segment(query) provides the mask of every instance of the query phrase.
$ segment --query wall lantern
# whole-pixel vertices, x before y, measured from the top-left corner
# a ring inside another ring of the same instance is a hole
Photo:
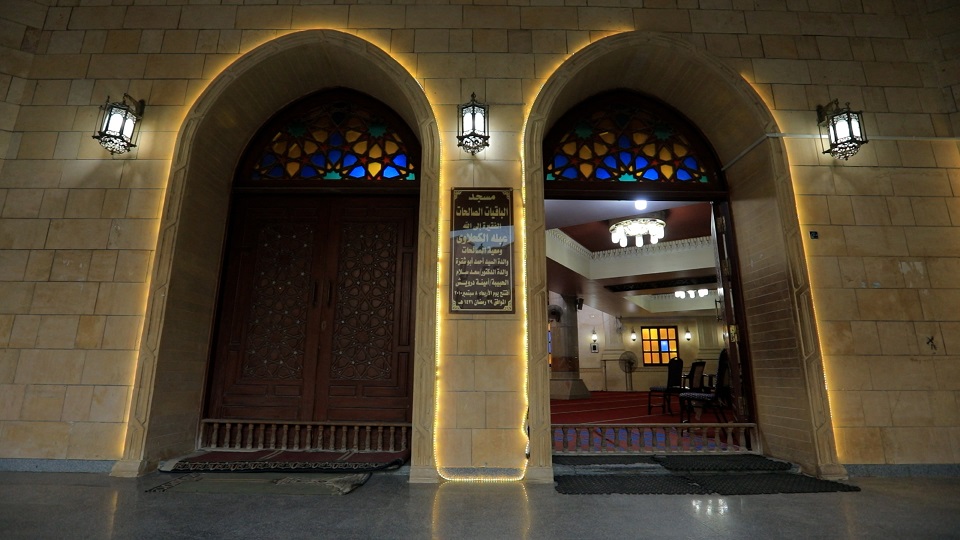
[[[459,106],[459,122],[458,145],[471,154],[475,155],[489,145],[488,120],[489,105],[477,102],[475,93],[472,93],[470,102]]]
[[[823,153],[828,153],[839,159],[846,160],[856,154],[861,146],[869,142],[863,130],[862,111],[851,111],[847,102],[845,107],[840,107],[836,99],[826,105],[817,107],[818,125],[820,132],[822,147],[826,138],[829,142],[829,148],[824,146]]]
[[[637,341],[637,335],[634,328],[633,330],[632,328],[630,338],[633,342]]]
[[[118,102],[110,102],[109,95],[104,105],[100,107],[100,114],[97,125],[97,130],[93,136],[106,149],[112,154],[121,154],[127,152],[132,148],[136,146],[135,142],[139,133],[139,129],[145,106],[144,100],[136,100],[127,94],[124,94],[122,100]]]
[[[685,331],[684,337],[686,341],[691,341],[692,337],[692,335],[688,327],[687,327]]]
[[[593,343],[597,343],[598,341],[598,334],[597,334],[595,329],[594,328],[591,335],[591,339]]]

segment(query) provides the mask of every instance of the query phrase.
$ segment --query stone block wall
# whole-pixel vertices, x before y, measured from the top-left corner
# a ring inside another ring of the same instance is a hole
[[[956,4],[947,0],[770,0],[614,0],[594,6],[582,1],[542,0],[472,4],[433,2],[316,2],[99,0],[8,0],[0,11],[0,458],[115,460],[121,456],[164,194],[182,120],[209,83],[240,56],[277,37],[300,29],[329,28],[352,34],[388,52],[418,80],[434,108],[444,142],[442,170],[448,187],[521,187],[520,147],[526,114],[546,79],[575,52],[608,36],[632,31],[661,33],[686,41],[742,76],[772,113],[785,144],[814,303],[839,456],[842,463],[955,463],[960,461],[960,288],[960,151],[958,147],[960,76]],[[488,381],[522,378],[516,367],[521,341],[519,318],[445,318],[441,349],[460,359],[446,384],[456,402],[440,404],[455,417],[443,443],[463,450],[449,466],[477,467],[510,441],[475,442],[469,435],[477,426],[515,428],[522,399],[513,389],[495,397]],[[822,155],[815,134],[815,107],[836,98],[864,111],[870,143],[846,163]],[[90,137],[100,103],[126,93],[148,103],[138,149],[112,158]],[[458,153],[453,144],[456,108],[473,92],[492,105],[492,147],[474,159]]]

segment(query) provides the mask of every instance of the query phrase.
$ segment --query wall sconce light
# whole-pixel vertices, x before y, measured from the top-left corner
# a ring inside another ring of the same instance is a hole
[[[692,335],[688,327],[687,327],[685,331],[684,337],[686,341],[691,341],[692,337]]]
[[[845,107],[840,107],[836,99],[826,105],[817,107],[818,125],[824,154],[828,153],[839,159],[846,160],[856,154],[861,146],[869,142],[863,130],[862,111],[851,111],[847,102]],[[825,137],[829,142],[829,148],[825,147],[823,141]]]
[[[591,335],[591,339],[593,343],[597,343],[598,341],[598,335],[596,332],[595,328],[594,328]]]
[[[118,102],[110,102],[109,95],[104,105],[100,107],[100,113],[97,125],[97,130],[93,136],[106,149],[112,154],[121,154],[127,152],[134,147],[139,134],[139,129],[145,106],[145,100],[136,100],[127,94],[124,94],[122,100]]]
[[[637,335],[635,331],[635,329],[631,329],[631,333],[630,338],[633,342],[637,341]]]
[[[489,106],[476,101],[476,94],[472,93],[470,102],[459,106],[459,124],[458,145],[471,154],[475,155],[489,145],[488,120]]]

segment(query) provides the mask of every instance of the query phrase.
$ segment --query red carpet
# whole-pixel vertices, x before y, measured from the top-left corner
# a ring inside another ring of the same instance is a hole
[[[675,395],[673,397],[673,414],[661,414],[658,396],[655,400],[651,414],[647,414],[647,404],[650,392],[598,392],[591,392],[591,398],[568,400],[551,400],[551,424],[637,424],[680,423],[679,404]],[[692,422],[711,423],[719,421],[711,411],[705,411],[699,420],[693,418]]]

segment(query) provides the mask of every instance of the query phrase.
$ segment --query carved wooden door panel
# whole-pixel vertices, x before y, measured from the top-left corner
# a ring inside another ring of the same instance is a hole
[[[207,417],[230,419],[400,421],[410,420],[416,218],[416,198],[403,197],[370,197],[358,198],[303,196],[286,197],[238,197],[233,209],[207,406]]]
[[[416,248],[416,207],[403,204],[403,199],[364,199],[345,199],[333,212],[330,245],[335,256],[327,258],[325,307],[321,323],[321,354],[317,376],[318,391],[315,418],[331,420],[410,421],[412,379],[414,279]]]

